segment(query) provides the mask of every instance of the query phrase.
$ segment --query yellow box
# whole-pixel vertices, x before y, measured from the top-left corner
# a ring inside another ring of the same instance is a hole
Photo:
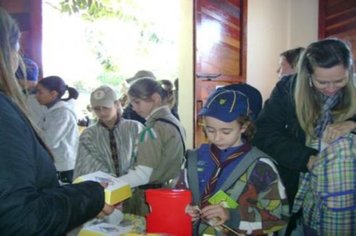
[[[105,202],[110,205],[114,205],[127,199],[131,197],[132,195],[131,188],[129,184],[110,175],[101,171],[97,171],[86,175],[81,176],[75,179],[73,183],[79,183],[85,181],[93,181],[103,183],[108,183],[108,185],[105,189]]]

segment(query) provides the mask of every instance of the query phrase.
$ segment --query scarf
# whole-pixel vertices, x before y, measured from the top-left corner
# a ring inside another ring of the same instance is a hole
[[[229,156],[223,161],[221,161],[220,155],[220,151],[215,145],[211,145],[210,156],[214,162],[216,167],[214,171],[205,188],[202,196],[201,207],[207,206],[209,203],[208,201],[215,191],[215,188],[219,178],[224,168],[230,164],[233,161],[240,157],[244,156],[244,154],[251,150],[251,146],[247,143],[245,143],[233,153]]]
[[[121,171],[121,167],[119,161],[117,145],[116,138],[114,132],[116,127],[119,123],[120,119],[119,116],[118,116],[114,126],[111,128],[110,128],[103,123],[103,122],[99,120],[100,124],[109,131],[109,141],[111,153],[111,157],[113,161],[115,170],[117,176],[121,176],[122,175]]]
[[[331,96],[327,96],[321,93],[320,94],[320,99],[322,103],[321,109],[320,116],[316,123],[315,132],[318,138],[322,137],[323,132],[328,124],[333,123],[332,110],[341,100],[342,95],[341,91],[338,91],[335,95]]]

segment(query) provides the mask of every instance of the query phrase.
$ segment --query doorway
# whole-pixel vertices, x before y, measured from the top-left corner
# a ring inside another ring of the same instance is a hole
[[[98,17],[94,15],[88,16],[89,8],[70,14],[71,10],[58,4],[65,1],[51,0],[43,0],[42,4],[43,26],[42,56],[43,60],[43,76],[59,75],[71,86],[75,87],[80,93],[78,100],[78,110],[80,114],[86,113],[90,92],[100,85],[105,84],[112,86],[120,95],[121,86],[125,79],[132,77],[139,69],[152,70],[158,79],[167,79],[173,82],[178,76],[178,36],[180,24],[179,15],[179,0],[171,1],[160,0],[146,1],[129,0],[115,1],[117,5],[101,6],[103,16]],[[115,17],[112,11],[113,7],[117,9]],[[95,1],[104,3],[108,1]],[[167,9],[162,11],[157,9]]]

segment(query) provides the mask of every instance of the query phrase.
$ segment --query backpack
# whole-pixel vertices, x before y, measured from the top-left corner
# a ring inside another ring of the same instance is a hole
[[[310,203],[308,198],[304,199],[303,208],[303,217],[306,224],[317,230],[318,235],[355,235],[356,231],[356,135],[351,133],[338,139],[321,152],[319,153],[317,161],[315,162],[310,174],[309,185],[311,199]],[[308,218],[314,214],[314,217]]]
[[[255,147],[253,147],[235,168],[221,186],[220,190],[226,192],[229,197],[234,200],[239,198],[245,188],[250,175],[254,169],[256,164],[258,160],[268,163],[270,165],[274,162],[269,156],[261,151]],[[198,151],[196,150],[187,150],[187,160],[189,168],[187,170],[187,180],[185,180],[189,182],[189,188],[193,194],[193,205],[200,205],[201,201],[199,191],[199,180],[197,170],[198,157],[197,154]],[[226,235],[210,226],[209,227],[209,223],[202,223],[196,222],[193,226],[194,235],[210,235],[210,233],[215,233],[212,235]],[[279,209],[275,212],[283,219],[289,218],[289,209],[288,204],[280,205],[270,204],[270,211],[272,208]],[[272,231],[276,231],[283,226],[275,225]],[[284,187],[280,186],[280,191],[284,191]],[[227,234],[228,235],[232,235],[232,231]],[[283,224],[283,220],[281,220],[279,223]],[[238,225],[238,222],[235,223]]]

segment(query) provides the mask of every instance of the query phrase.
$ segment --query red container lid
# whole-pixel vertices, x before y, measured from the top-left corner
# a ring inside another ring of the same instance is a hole
[[[184,196],[191,196],[191,192],[189,190],[183,189],[176,189],[162,188],[160,189],[149,189],[144,192],[146,192],[146,196],[150,195],[166,197]]]

